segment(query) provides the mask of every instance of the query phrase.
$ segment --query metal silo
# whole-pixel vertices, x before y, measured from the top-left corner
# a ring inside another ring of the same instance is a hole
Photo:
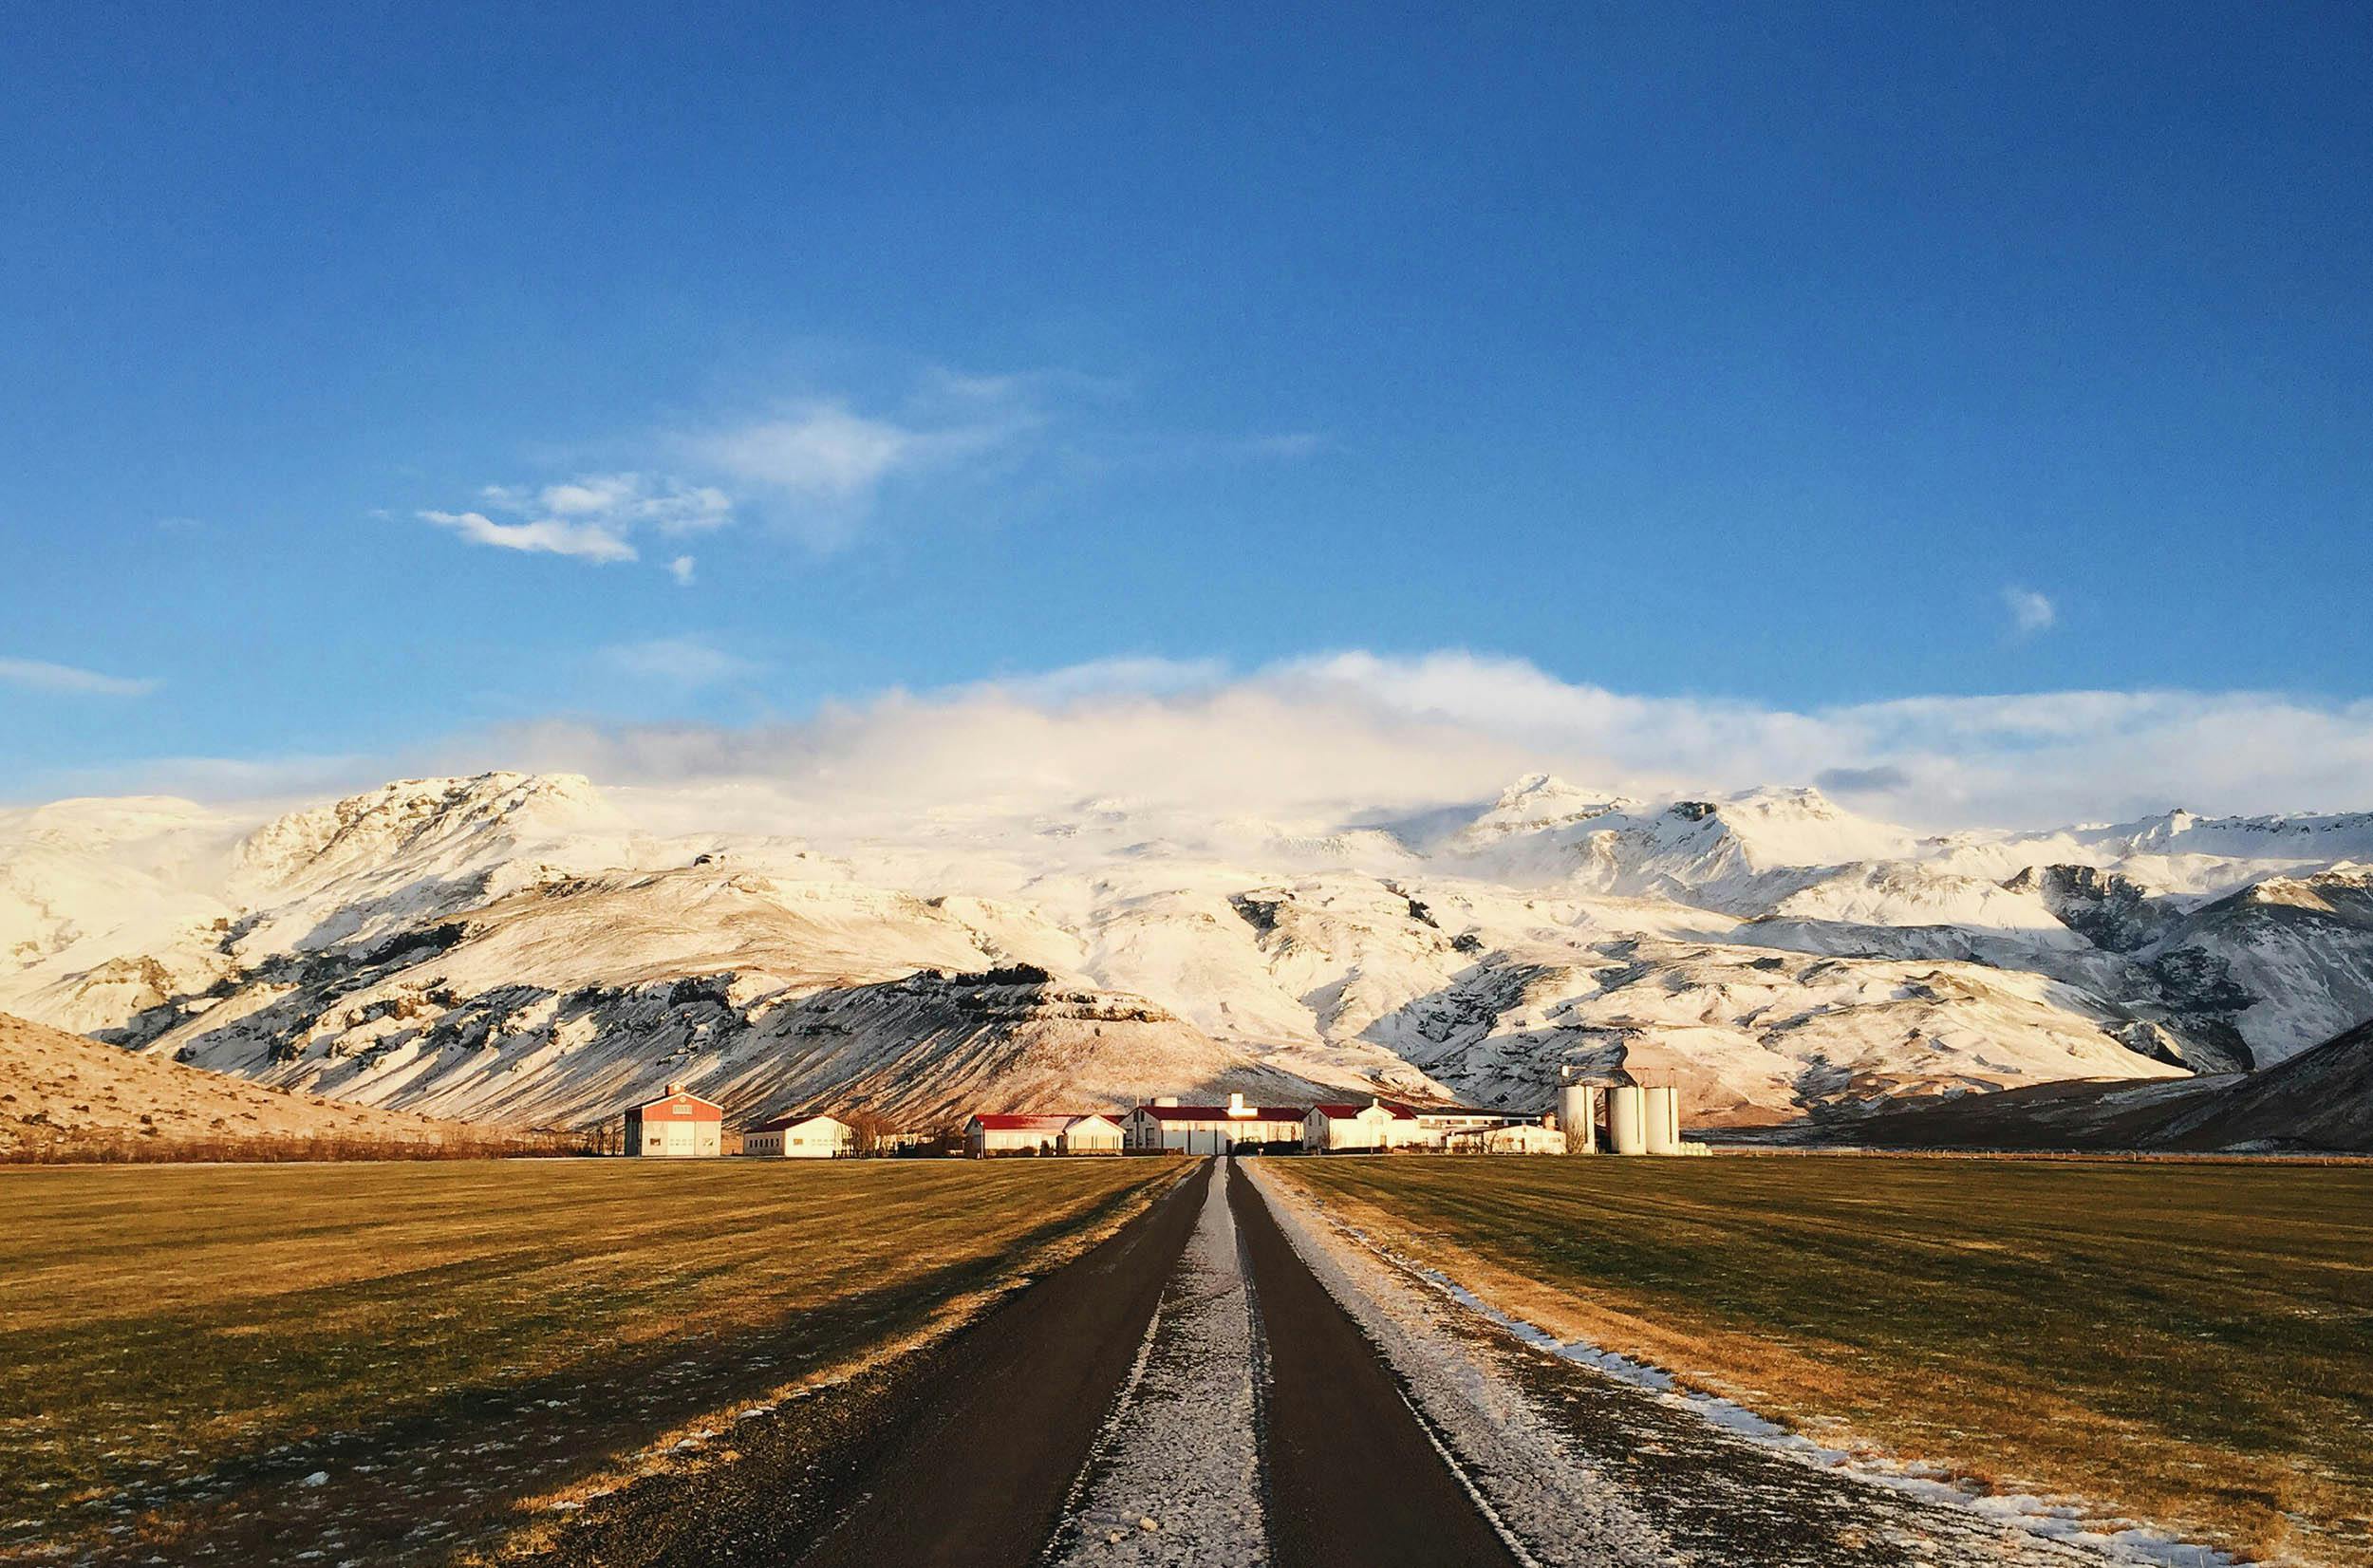
[[[1560,1086],[1558,1092],[1557,1115],[1559,1129],[1566,1135],[1567,1153],[1596,1152],[1596,1088],[1590,1085],[1568,1083]]]
[[[1620,1155],[1635,1155],[1646,1152],[1646,1103],[1644,1091],[1636,1085],[1612,1086],[1608,1091],[1608,1134],[1612,1152]]]
[[[1643,1091],[1645,1117],[1644,1138],[1646,1153],[1671,1155],[1680,1153],[1677,1108],[1677,1090],[1672,1085],[1648,1087]]]

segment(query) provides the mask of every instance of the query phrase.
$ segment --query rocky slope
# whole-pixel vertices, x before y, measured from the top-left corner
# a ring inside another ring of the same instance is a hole
[[[724,794],[600,790],[580,777],[500,774],[393,785],[255,823],[178,801],[77,801],[0,814],[0,1005],[154,1055],[361,1103],[521,1121],[591,1121],[674,1076],[699,1083],[744,1116],[808,1103],[869,1106],[908,1120],[1170,1093],[1371,1092],[1542,1107],[1563,1066],[1677,1079],[1697,1121],[1736,1124],[1859,1116],[1902,1101],[2083,1079],[2168,1079],[2272,1066],[2373,1012],[2373,817],[2159,819],[2037,834],[1913,835],[1797,789],[1644,802],[1533,775],[1490,802],[1315,821],[1214,820],[1160,801],[1000,801],[906,821],[848,822],[752,785]]]

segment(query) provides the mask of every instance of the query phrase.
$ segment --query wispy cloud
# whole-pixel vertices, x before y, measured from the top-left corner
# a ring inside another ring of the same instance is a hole
[[[471,543],[527,552],[550,553],[602,563],[637,560],[638,551],[612,529],[597,523],[577,523],[551,517],[517,523],[497,522],[477,512],[452,513],[426,510],[419,514],[422,520],[453,531]]]
[[[159,683],[155,680],[119,677],[67,665],[42,661],[0,657],[0,684],[48,694],[134,698],[154,691]]]
[[[688,588],[694,586],[696,579],[696,560],[692,555],[684,554],[672,558],[668,563],[668,570],[679,587]]]
[[[926,496],[977,498],[992,483],[1022,490],[1147,461],[1295,460],[1321,449],[1326,439],[1313,432],[1288,431],[1246,437],[1161,435],[1114,419],[1127,389],[1091,376],[1052,371],[986,375],[940,368],[924,371],[888,399],[810,394],[701,423],[681,423],[633,442],[632,466],[544,484],[485,486],[472,507],[420,512],[420,517],[480,545],[606,562],[638,559],[640,536],[718,529],[747,514],[821,551],[845,548],[890,506]]]
[[[2008,586],[2002,591],[2002,600],[2010,618],[2014,635],[2024,638],[2041,633],[2056,625],[2058,611],[2054,601],[2041,592],[2016,586]]]
[[[583,475],[537,488],[495,485],[479,492],[485,511],[422,511],[420,519],[454,532],[470,543],[528,552],[551,553],[602,564],[640,558],[630,535],[643,529],[676,536],[720,527],[732,518],[732,502],[721,490],[671,478],[623,472]],[[489,511],[515,520],[496,520]]]
[[[676,437],[673,444],[687,463],[733,492],[748,505],[817,549],[845,545],[869,518],[886,489],[902,482],[959,476],[985,462],[1011,457],[1047,423],[1028,379],[962,377],[942,372],[896,413],[861,414],[843,400],[809,400],[757,417]]]
[[[766,666],[692,636],[647,640],[612,645],[603,650],[603,661],[620,673],[633,678],[686,688],[709,686],[755,675]]]
[[[732,518],[732,502],[722,491],[711,486],[632,472],[583,475],[530,492],[522,487],[488,486],[481,495],[488,503],[508,513],[531,516],[549,516],[602,526],[623,533],[646,527],[673,536],[720,528]]]

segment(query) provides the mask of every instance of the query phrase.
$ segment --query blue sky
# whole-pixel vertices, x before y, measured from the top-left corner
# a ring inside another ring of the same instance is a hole
[[[747,729],[845,702],[1090,664],[1167,688],[1348,649],[1403,661],[1470,649],[1584,688],[1800,713],[1910,698],[2099,691],[2280,692],[2310,711],[2351,712],[2373,691],[2373,25],[2359,7],[1882,7],[1195,8],[649,8],[234,7],[196,14],[95,4],[10,9],[0,23],[0,799],[172,776],[180,760],[383,756],[543,719]]]

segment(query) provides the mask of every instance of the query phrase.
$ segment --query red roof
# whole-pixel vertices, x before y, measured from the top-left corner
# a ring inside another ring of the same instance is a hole
[[[708,1119],[708,1113],[714,1113],[721,1119],[721,1105],[690,1092],[678,1091],[628,1108],[629,1113],[647,1113],[658,1108],[670,1108],[680,1101],[696,1108],[693,1113],[695,1119]]]
[[[1243,1107],[1240,1112],[1232,1115],[1226,1106],[1167,1106],[1147,1104],[1135,1108],[1154,1119],[1162,1121],[1300,1121],[1307,1113],[1301,1107]]]
[[[1332,1118],[1350,1118],[1368,1109],[1370,1105],[1363,1103],[1320,1104],[1312,1109]],[[1415,1119],[1416,1113],[1410,1108],[1393,1103],[1377,1101],[1378,1105],[1395,1119]]]
[[[1038,1114],[992,1113],[976,1113],[969,1121],[984,1130],[1061,1131],[1071,1123],[1086,1113],[1068,1112]]]

